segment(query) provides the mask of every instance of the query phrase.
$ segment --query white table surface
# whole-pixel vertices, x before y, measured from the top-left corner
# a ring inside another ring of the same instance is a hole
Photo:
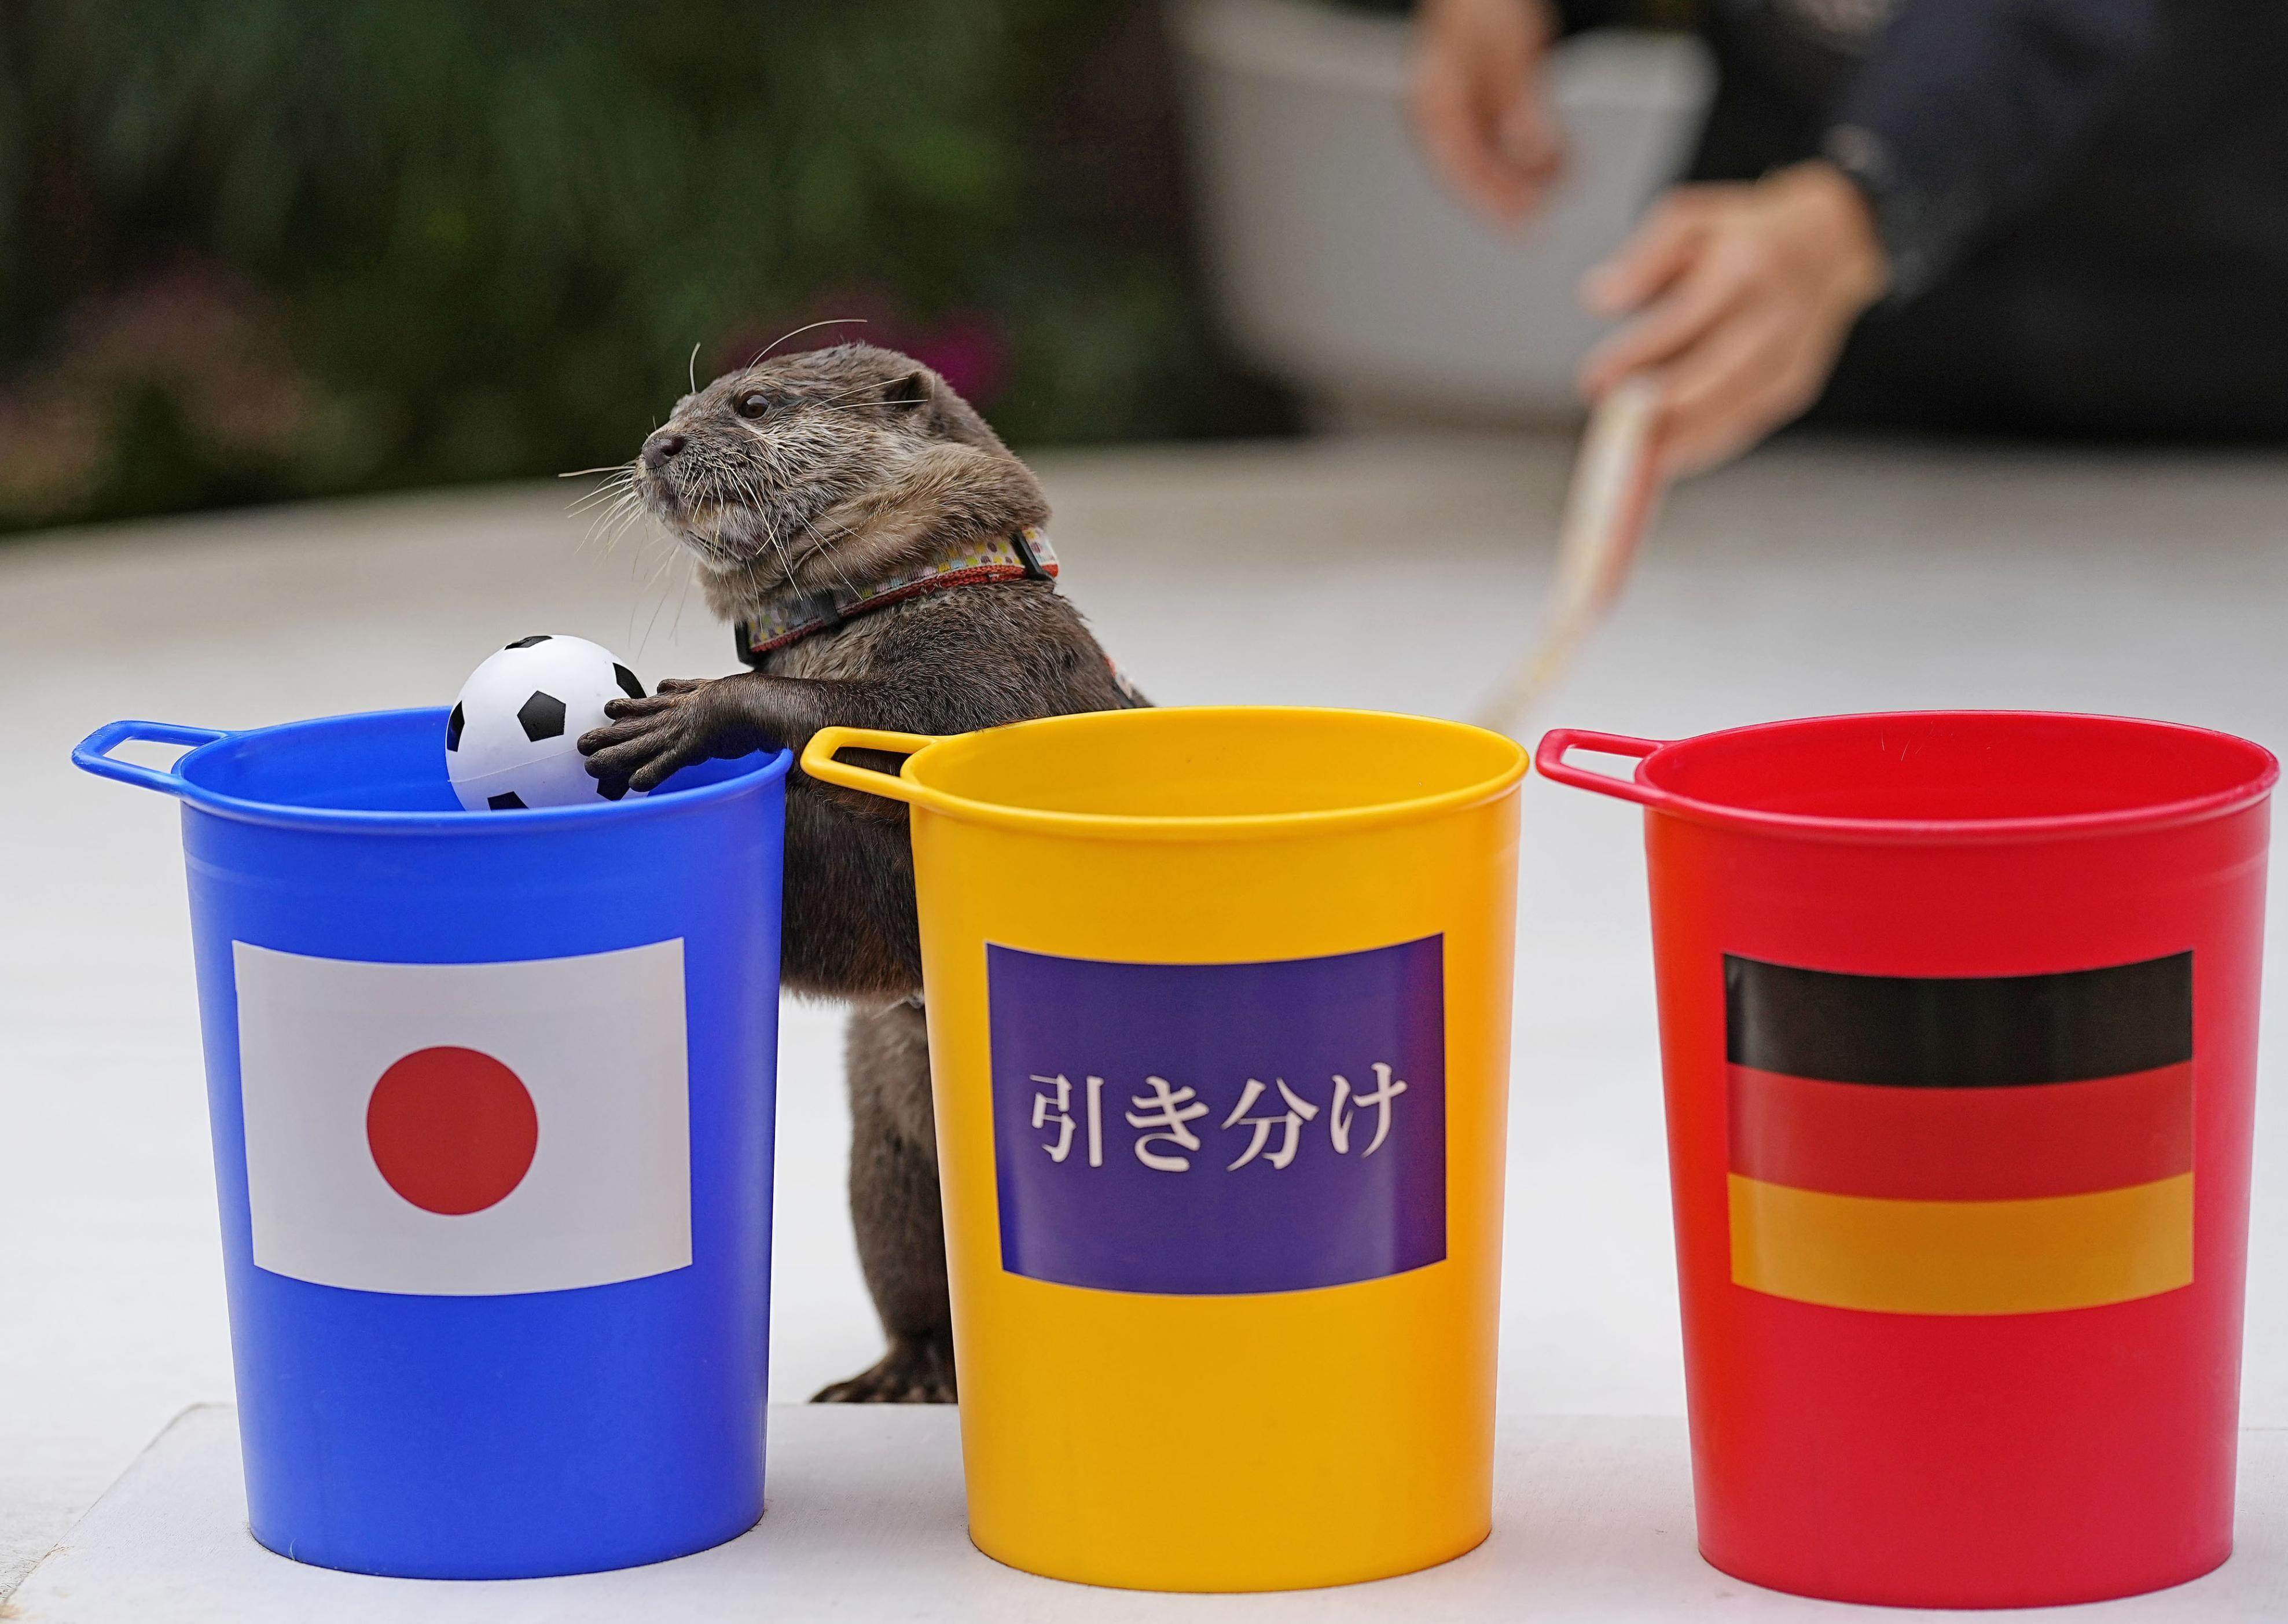
[[[670,554],[634,535],[604,557],[560,487],[450,493],[131,526],[0,543],[0,648],[6,655],[8,771],[0,801],[0,1597],[183,1406],[232,1393],[177,818],[165,800],[73,771],[68,747],[100,722],[128,716],[226,726],[445,700],[483,653],[533,630],[586,635],[616,648],[646,679],[727,670],[731,649]],[[1675,493],[1648,543],[1638,581],[1550,706],[1546,722],[1665,737],[1781,715],[1930,705],[2028,705],[2175,717],[2288,745],[2288,457],[2275,454],[2142,456],[1826,442],[1780,445]],[[1041,459],[1070,591],[1120,660],[1161,702],[1302,702],[1466,714],[1517,654],[1547,578],[1568,448],[1529,438],[1447,436],[1115,450]],[[1680,1414],[1682,1390],[1640,826],[1630,808],[1535,780],[1526,786],[1500,1383],[1505,1414]],[[774,1398],[797,1400],[880,1351],[843,1209],[846,1130],[837,1012],[790,1002],[781,1050],[772,1367]],[[2273,1097],[2288,976],[2270,978],[2259,1118],[2244,1421],[2288,1426],[2288,1120]]]
[[[1495,1533],[1477,1551],[1418,1575],[1327,1590],[1248,1596],[1158,1596],[1077,1586],[1023,1574],[977,1553],[965,1536],[956,1414],[945,1408],[779,1406],[771,1414],[767,1513],[748,1535],[695,1557],[615,1573],[519,1581],[445,1582],[378,1579],[301,1565],[267,1552],[247,1534],[233,1410],[202,1405],[179,1416],[15,1593],[10,1624],[555,1624],[600,1620],[909,1620],[919,1624],[1143,1624],[1178,1620],[1570,1624],[1781,1624],[1845,1618],[1959,1620],[1963,1613],[1863,1609],[1780,1595],[1728,1578],[1696,1555],[1683,1423],[1671,1418],[1513,1417],[1498,1434]],[[2288,1432],[2264,1430],[2243,1436],[2238,1549],[2221,1570],[2174,1590],[2103,1604],[2013,1612],[2014,1619],[2198,1624],[2288,1618]]]

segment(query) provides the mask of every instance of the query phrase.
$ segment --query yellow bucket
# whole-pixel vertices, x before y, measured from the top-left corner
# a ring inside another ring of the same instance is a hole
[[[1527,756],[1503,736],[1448,722],[1338,709],[1153,709],[1056,717],[946,739],[830,727],[814,736],[801,764],[817,780],[910,803],[972,1537],[987,1555],[1036,1573],[1096,1584],[1184,1592],[1298,1588],[1389,1577],[1459,1556],[1489,1533],[1519,788]],[[908,757],[897,776],[836,759],[851,748]]]

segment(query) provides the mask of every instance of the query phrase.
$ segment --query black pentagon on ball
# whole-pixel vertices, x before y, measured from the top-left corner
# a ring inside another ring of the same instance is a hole
[[[623,798],[629,793],[630,785],[626,778],[617,779],[598,779],[597,783],[597,793],[601,798],[616,802]]]
[[[633,699],[639,699],[646,697],[642,683],[629,668],[616,661],[613,668],[617,685],[627,696]]]
[[[446,747],[449,751],[457,751],[465,728],[465,717],[463,705],[457,701],[453,707],[449,717],[446,737]]]
[[[527,804],[517,793],[512,791],[488,796],[487,803],[489,809],[497,810],[526,809]]]
[[[518,649],[528,647],[551,639],[551,634],[534,634],[512,642],[504,646],[504,649]]]
[[[535,691],[517,711],[517,718],[528,740],[535,742],[560,736],[566,729],[567,709],[564,701],[544,692]]]

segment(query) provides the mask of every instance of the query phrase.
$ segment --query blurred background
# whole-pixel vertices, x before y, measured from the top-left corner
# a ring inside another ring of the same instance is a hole
[[[1560,85],[1587,156],[1577,185],[1526,256],[1481,231],[1424,177],[1398,115],[1405,51],[1402,8],[1227,0],[1180,7],[1042,0],[908,0],[894,12],[832,4],[612,5],[82,2],[15,10],[0,26],[0,525],[8,528],[557,472],[624,459],[695,371],[703,380],[806,321],[863,317],[863,335],[935,365],[1019,447],[1287,432],[1320,412],[1390,409],[1513,417],[1570,410],[1570,365],[1590,334],[1570,286],[1676,162],[1706,88],[1696,44],[1681,37],[1592,38]]]
[[[97,0],[13,12],[0,67],[0,513],[11,526],[544,473],[622,459],[682,389],[694,345],[703,374],[730,367],[789,328],[832,314],[870,317],[870,337],[920,353],[1028,442],[1259,432],[1287,424],[1289,405],[1218,345],[1186,241],[1167,54],[1145,9],[1021,0],[918,0],[894,15],[847,4],[300,4]]]
[[[1151,9],[1041,0],[912,0],[894,13],[845,4],[470,4],[429,0],[313,7],[284,0],[187,6],[152,0],[18,8],[0,33],[0,520],[10,527],[554,472],[625,458],[697,367],[703,376],[734,365],[785,330],[826,316],[868,318],[867,336],[926,359],[1027,444],[1273,432],[1292,422],[1292,405],[1222,345],[1189,245],[1169,51]]]
[[[1521,234],[1491,230],[1431,173],[1407,122],[1409,8],[1324,0],[922,0],[635,6],[501,0],[60,0],[0,9],[0,635],[13,699],[0,860],[0,1596],[186,1404],[228,1398],[231,1382],[180,852],[170,805],[72,771],[70,745],[122,716],[226,727],[449,700],[472,666],[512,636],[555,630],[606,643],[650,681],[734,667],[669,540],[640,525],[613,551],[557,474],[626,461],[684,389],[812,321],[911,352],[970,396],[1044,478],[1069,590],[1122,664],[1159,702],[1309,702],[1468,716],[1518,657],[1544,598],[1580,413],[1575,368],[1606,327],[1580,310],[1575,287],[1686,163],[1718,76],[1683,0],[1646,0],[1557,44],[1549,78],[1571,148],[1553,205]],[[1668,738],[1773,717],[1887,708],[2018,706],[2165,716],[2288,746],[2288,461],[2277,444],[2181,449],[1798,432],[1672,493],[1630,592],[1538,721]],[[1680,1415],[1683,1406],[1640,825],[1624,808],[1533,780],[1527,787],[1501,1399],[1510,1410]],[[790,1002],[783,1014],[773,1390],[790,1401],[864,1367],[881,1351],[845,1218],[840,1014]],[[2260,1118],[2246,1416],[2288,1421],[2288,1128]],[[1803,0],[1808,12],[1872,16],[1881,6]]]

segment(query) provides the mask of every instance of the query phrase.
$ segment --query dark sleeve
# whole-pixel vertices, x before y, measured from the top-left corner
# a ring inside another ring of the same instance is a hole
[[[1681,25],[1685,8],[1673,0],[1546,0],[1558,18],[1560,37],[1591,28],[1605,27],[1645,28],[1675,28]],[[1353,9],[1396,14],[1408,13],[1418,9],[1417,0],[1346,0]]]
[[[1592,28],[1612,27],[1643,28],[1674,23],[1657,15],[1659,8],[1645,0],[1549,0],[1559,20],[1561,38]]]
[[[1824,141],[1825,151],[1867,194],[1891,265],[1893,301],[1912,297],[1995,227],[2038,200],[2138,59],[2155,46],[2160,0],[1907,0],[1851,84]]]

